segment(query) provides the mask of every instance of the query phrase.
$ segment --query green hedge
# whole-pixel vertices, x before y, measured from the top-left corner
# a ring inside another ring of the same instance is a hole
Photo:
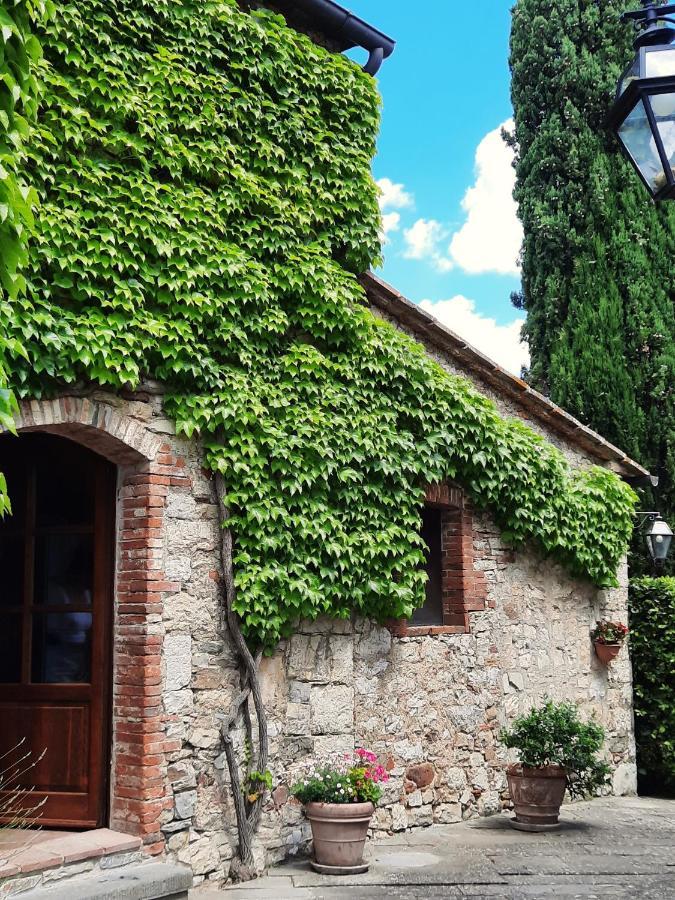
[[[642,578],[634,580],[630,587],[630,616],[631,636],[630,645],[634,676],[636,732],[641,789],[648,791],[675,793],[675,578]]]

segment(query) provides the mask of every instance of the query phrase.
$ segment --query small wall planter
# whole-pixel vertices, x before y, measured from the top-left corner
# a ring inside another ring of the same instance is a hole
[[[537,832],[553,830],[559,827],[559,812],[564,798],[567,782],[566,770],[562,766],[552,765],[536,768],[531,768],[517,764],[507,768],[507,777],[511,799],[514,807],[515,818],[510,820],[510,825],[519,830]]]
[[[369,826],[375,808],[372,802],[338,804],[317,802],[310,802],[305,805],[305,813],[311,825],[314,848],[314,858],[311,862],[312,867],[320,873],[337,875],[358,874],[368,870],[368,864],[363,862],[363,854]]]
[[[618,643],[604,643],[595,641],[594,644],[596,654],[603,665],[608,665],[616,658],[621,648],[622,644]]]
[[[596,622],[595,626],[591,631],[591,638],[594,644],[596,654],[603,665],[608,665],[618,654],[628,634],[628,627],[623,623],[603,619]]]

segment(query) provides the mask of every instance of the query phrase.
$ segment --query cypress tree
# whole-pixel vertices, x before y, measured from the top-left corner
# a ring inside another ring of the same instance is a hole
[[[655,495],[645,490],[644,501],[675,523],[675,203],[653,204],[640,180],[623,157],[605,122],[620,73],[632,58],[632,29],[620,22],[620,13],[632,4],[624,0],[517,0],[513,13],[511,43],[512,97],[515,115],[516,197],[525,234],[522,261],[522,292],[513,301],[527,312],[526,334],[531,350],[530,382],[645,465],[661,479]],[[647,569],[648,563],[636,553],[632,560],[633,570]]]

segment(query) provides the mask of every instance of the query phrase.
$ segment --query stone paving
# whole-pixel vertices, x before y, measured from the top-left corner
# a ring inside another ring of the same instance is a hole
[[[603,799],[564,806],[561,817],[562,827],[557,833],[527,834],[510,828],[506,814],[466,822],[458,825],[432,827],[384,838],[369,847],[370,871],[362,876],[328,877],[313,873],[306,860],[297,860],[275,868],[256,882],[214,890],[204,885],[190,893],[191,900],[338,900],[342,898],[434,899],[446,898],[505,898],[509,900],[532,900],[536,898],[591,898],[675,900],[675,800],[631,797]]]

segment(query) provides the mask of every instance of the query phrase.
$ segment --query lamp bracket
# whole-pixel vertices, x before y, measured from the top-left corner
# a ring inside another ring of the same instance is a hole
[[[644,46],[667,45],[671,43],[675,37],[675,29],[672,24],[672,19],[668,18],[669,14],[675,13],[675,3],[661,5],[652,0],[642,0],[643,4],[642,9],[623,12],[621,22],[632,21],[638,24],[641,28],[634,43],[636,49]]]
[[[644,4],[642,9],[627,11],[622,14],[621,21],[640,21],[644,20],[654,22],[660,19],[664,16],[675,12],[675,3],[664,5],[658,5],[651,0],[647,0]]]
[[[654,511],[635,511],[634,516],[640,518],[635,528],[640,528],[647,522],[653,522],[661,520],[661,513]]]

